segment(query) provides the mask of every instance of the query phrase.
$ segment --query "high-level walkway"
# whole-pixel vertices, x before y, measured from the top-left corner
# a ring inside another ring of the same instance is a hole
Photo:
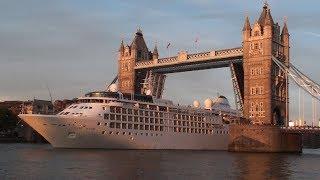
[[[153,72],[168,74],[166,73],[180,72],[198,70],[208,69],[212,68],[227,67],[232,63],[242,63],[243,51],[241,46],[237,48],[227,49],[205,52],[198,53],[194,54],[189,54],[185,51],[179,52],[177,56],[170,57],[153,60],[143,61],[137,62],[134,69],[138,70],[143,69],[153,69]]]

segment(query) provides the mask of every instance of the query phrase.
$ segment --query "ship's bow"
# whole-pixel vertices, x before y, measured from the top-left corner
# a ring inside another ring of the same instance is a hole
[[[50,124],[57,123],[55,122],[56,116],[54,115],[46,115],[28,114],[20,114],[19,117],[31,127],[42,136],[49,142],[52,144],[53,134],[50,129],[48,125]]]

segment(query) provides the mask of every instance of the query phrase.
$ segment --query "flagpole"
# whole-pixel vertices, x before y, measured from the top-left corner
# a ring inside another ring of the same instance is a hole
[[[194,45],[195,53],[199,52],[198,51],[198,44],[199,38],[197,36],[194,42],[196,44]]]
[[[171,43],[169,41],[166,47],[168,51],[168,57],[172,56],[171,55],[170,50]]]

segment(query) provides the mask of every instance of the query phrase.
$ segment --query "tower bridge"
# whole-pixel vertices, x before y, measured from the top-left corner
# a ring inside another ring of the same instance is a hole
[[[176,56],[171,57],[159,58],[157,46],[155,46],[153,51],[149,51],[144,39],[142,31],[138,29],[132,42],[129,46],[122,41],[119,50],[118,65],[118,81],[119,91],[127,93],[147,94],[158,98],[162,97],[166,76],[165,74],[216,68],[229,67],[231,72],[233,86],[237,108],[242,112],[244,118],[249,120],[252,124],[259,125],[266,125],[287,127],[289,122],[289,90],[288,86],[290,78],[312,96],[320,99],[320,86],[313,81],[298,70],[290,63],[290,37],[286,21],[281,28],[278,22],[274,22],[269,6],[265,4],[259,17],[252,25],[247,15],[242,31],[242,47],[240,47],[189,54],[185,51],[178,52]],[[282,129],[280,134],[288,131],[292,131],[292,129]],[[305,129],[301,128],[301,131],[310,132],[310,129]],[[320,131],[319,129],[314,129],[314,132]],[[293,132],[298,132],[296,128]]]
[[[167,73],[173,73],[206,69],[226,67],[230,67],[232,75],[232,82],[236,97],[237,107],[242,111],[245,118],[249,119],[256,124],[288,125],[288,82],[286,76],[279,76],[283,72],[273,62],[272,57],[276,57],[281,62],[285,64],[289,64],[289,32],[285,22],[282,28],[282,32],[279,24],[274,22],[272,17],[270,8],[265,4],[259,18],[252,26],[247,16],[242,31],[242,47],[189,54],[185,51],[179,52],[177,56],[163,58],[159,58],[158,50],[156,45],[152,53],[148,48],[146,44],[141,30],[137,31],[131,45],[125,45],[122,41],[119,50],[119,70],[118,74],[120,91],[128,93],[138,93],[146,94],[147,92],[156,97],[161,98]]]

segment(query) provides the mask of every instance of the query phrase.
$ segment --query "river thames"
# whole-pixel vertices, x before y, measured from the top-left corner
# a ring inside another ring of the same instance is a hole
[[[0,179],[55,179],[59,180],[64,179],[320,179],[320,149],[316,150],[304,150],[303,154],[283,154],[249,153],[232,153],[220,151],[198,151],[176,150],[114,150],[80,149],[55,149],[47,144],[43,145],[35,144],[0,144]]]

